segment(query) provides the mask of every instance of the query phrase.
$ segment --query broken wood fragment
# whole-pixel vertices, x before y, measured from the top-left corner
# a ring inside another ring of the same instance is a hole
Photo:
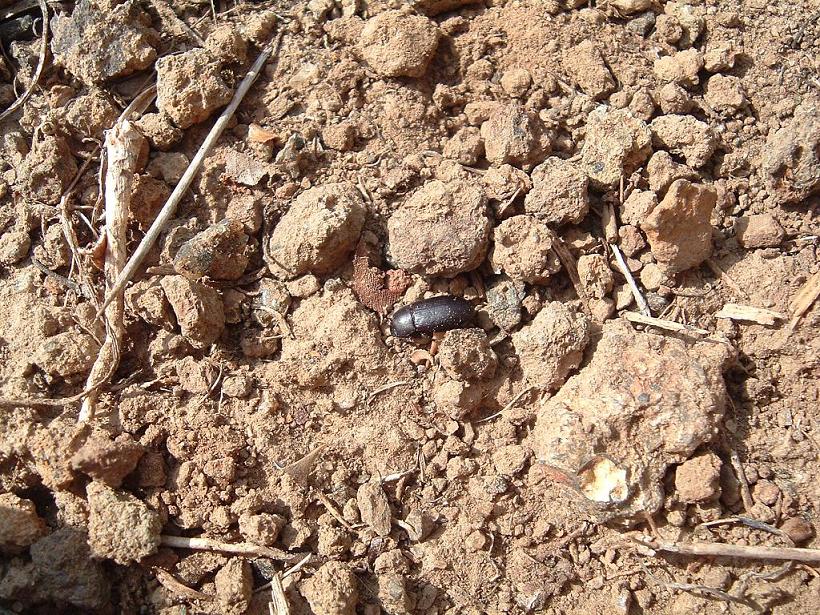
[[[774,311],[762,308],[731,303],[727,303],[721,310],[715,313],[715,317],[720,318],[743,321],[754,322],[762,325],[771,326],[780,320],[785,320],[786,316]]]

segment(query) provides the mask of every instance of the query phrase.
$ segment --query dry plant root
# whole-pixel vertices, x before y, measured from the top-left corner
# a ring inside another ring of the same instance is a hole
[[[121,344],[124,332],[123,325],[124,304],[122,290],[112,289],[126,261],[127,228],[133,183],[140,151],[144,143],[144,137],[127,119],[117,123],[106,135],[106,150],[108,163],[105,181],[105,252],[106,304],[105,313],[106,337],[86,382],[86,394],[79,416],[79,422],[89,421],[94,415],[100,386],[108,380],[119,364]]]

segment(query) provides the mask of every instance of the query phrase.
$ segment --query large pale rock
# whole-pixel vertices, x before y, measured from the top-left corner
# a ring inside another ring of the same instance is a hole
[[[720,369],[729,352],[722,346],[714,344],[689,348],[681,341],[669,337],[637,332],[621,321],[611,321],[604,325],[603,334],[590,363],[541,406],[530,442],[537,458],[565,476],[590,503],[590,511],[601,519],[630,518],[638,513],[654,513],[663,501],[662,481],[668,465],[681,463],[716,435],[724,411],[725,391]]]

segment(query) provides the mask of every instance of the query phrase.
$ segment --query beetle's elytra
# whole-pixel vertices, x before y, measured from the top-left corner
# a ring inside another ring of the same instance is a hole
[[[396,337],[409,337],[465,327],[473,322],[475,318],[475,312],[473,307],[468,301],[454,296],[446,295],[435,297],[410,304],[401,308],[394,313],[391,326],[392,335]]]

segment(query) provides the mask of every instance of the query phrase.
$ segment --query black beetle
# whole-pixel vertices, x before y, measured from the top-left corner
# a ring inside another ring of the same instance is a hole
[[[462,328],[472,323],[475,318],[475,312],[473,306],[467,301],[458,297],[446,295],[435,297],[410,304],[401,308],[394,313],[391,326],[391,334],[396,337],[408,337],[453,329]]]

